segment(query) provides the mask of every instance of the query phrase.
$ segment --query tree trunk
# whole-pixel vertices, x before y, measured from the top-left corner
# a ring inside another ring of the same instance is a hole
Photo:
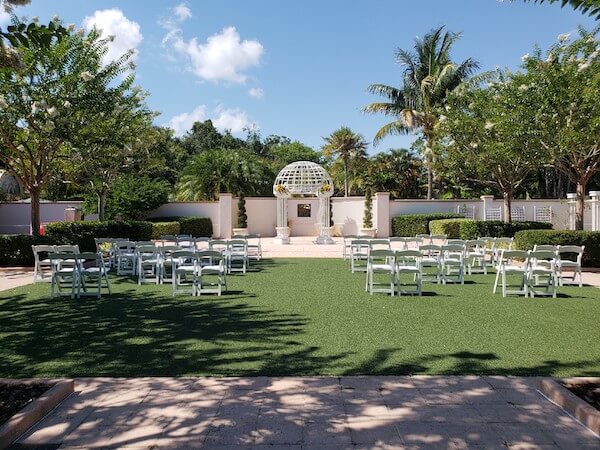
[[[97,194],[98,198],[98,220],[101,221],[105,220],[106,195],[106,191],[102,190]]]
[[[348,172],[348,163],[347,159],[344,159],[344,192],[345,192],[344,196],[347,197],[348,197],[349,193],[349,189]]]
[[[427,199],[429,200],[433,199],[433,172],[430,161],[428,161],[427,166]]]
[[[40,190],[38,187],[29,189],[30,197],[31,219],[31,229],[32,235],[36,236],[40,236]]]
[[[586,182],[578,181],[576,188],[576,194],[575,219],[575,230],[583,230],[584,226],[584,218],[585,200]]]
[[[503,214],[504,222],[507,223],[511,223],[512,221],[511,212],[512,196],[512,192],[504,192],[503,195]]]

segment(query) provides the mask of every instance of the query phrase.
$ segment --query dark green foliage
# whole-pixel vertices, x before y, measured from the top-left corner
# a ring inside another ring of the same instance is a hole
[[[211,237],[213,233],[213,229],[212,222],[210,218],[202,217],[183,217],[179,219],[179,221],[181,226],[180,230],[181,234],[188,234],[194,237]]]
[[[238,196],[238,204],[237,227],[239,228],[247,228],[247,218],[245,198],[243,193],[239,193]]]
[[[29,266],[33,265],[34,261],[31,245],[40,245],[48,243],[48,238],[41,236],[19,235],[0,235],[0,266]]]
[[[110,221],[98,222],[94,221],[86,222],[80,221],[78,222],[59,222],[51,223],[46,226],[46,236],[52,244],[75,244],[79,245],[80,251],[95,251],[95,245],[94,238],[119,238],[130,239],[134,241],[143,241],[152,239],[152,223],[144,221]]]
[[[132,175],[119,179],[112,185],[111,190],[107,199],[106,212],[108,218],[121,218],[125,220],[139,220],[144,219],[145,213],[167,203],[169,194],[171,190],[171,186],[165,180],[154,180],[147,177],[140,177]]]
[[[161,236],[166,235],[175,235],[180,234],[180,229],[181,227],[179,221],[174,221],[170,222],[152,222],[152,239],[156,240],[160,239]]]
[[[429,221],[436,220],[458,218],[464,218],[460,214],[450,213],[431,213],[427,214],[413,214],[397,216],[392,219],[392,236],[414,236],[417,234],[430,234]]]
[[[368,229],[373,227],[372,218],[372,190],[367,188],[365,195],[365,206],[363,220],[363,227]]]
[[[547,230],[552,229],[552,223],[530,221],[507,223],[500,221],[479,221],[461,218],[463,219],[448,219],[431,221],[429,225],[432,234],[446,234],[449,238],[460,239],[476,239],[480,237],[512,237],[518,232],[524,230]]]
[[[600,267],[600,232],[560,230],[528,230],[515,233],[515,243],[517,248],[525,250],[530,250],[535,245],[569,245],[586,246],[583,257],[583,262],[584,266]]]

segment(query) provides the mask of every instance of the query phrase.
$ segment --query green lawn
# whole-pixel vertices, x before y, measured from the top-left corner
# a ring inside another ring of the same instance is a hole
[[[407,374],[416,373],[439,374],[600,375],[600,289],[561,287],[559,299],[514,297],[505,299],[490,292],[493,275],[468,277],[464,286],[426,284],[424,297],[391,297],[381,294],[370,296],[364,292],[364,274],[351,274],[344,261],[319,259],[267,260],[255,265],[253,273],[229,277],[230,293],[223,297],[171,297],[170,286],[138,285],[126,278],[113,279],[114,296],[99,299],[50,299],[47,282],[0,293],[0,377],[63,376],[277,375]]]

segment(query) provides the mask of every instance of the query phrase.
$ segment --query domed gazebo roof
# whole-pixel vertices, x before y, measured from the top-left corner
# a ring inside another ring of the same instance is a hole
[[[333,183],[327,171],[320,165],[316,163],[308,161],[297,161],[286,166],[281,170],[275,180],[273,187],[273,191],[276,196],[279,193],[278,186],[284,186],[287,195],[316,195],[323,192],[322,189],[323,185],[328,184],[330,192],[333,193]]]

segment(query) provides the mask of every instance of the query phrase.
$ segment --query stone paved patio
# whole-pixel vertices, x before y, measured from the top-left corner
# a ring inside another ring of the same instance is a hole
[[[21,448],[39,445],[61,444],[59,448],[155,448],[356,449],[370,448],[393,449],[600,449],[600,439],[542,396],[537,390],[538,378],[413,376],[408,377],[220,378],[77,379],[75,393],[18,441]]]

